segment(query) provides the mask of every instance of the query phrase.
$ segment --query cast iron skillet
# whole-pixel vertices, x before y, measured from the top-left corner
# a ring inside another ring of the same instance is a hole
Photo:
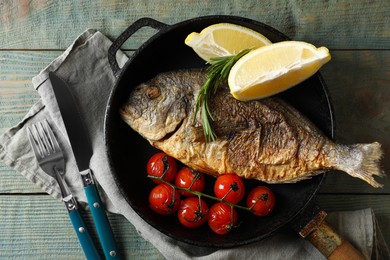
[[[259,218],[238,209],[241,224],[238,229],[224,236],[214,234],[206,225],[199,229],[190,230],[181,226],[177,219],[171,216],[166,217],[156,214],[149,209],[148,202],[148,194],[153,186],[152,181],[146,177],[145,167],[150,156],[157,151],[120,119],[118,109],[136,85],[153,77],[158,73],[166,71],[187,68],[204,67],[206,63],[196,55],[191,48],[184,44],[184,40],[190,32],[198,32],[209,25],[222,22],[227,22],[241,25],[250,28],[263,34],[273,42],[288,40],[287,36],[276,30],[266,25],[256,21],[239,17],[227,16],[207,16],[188,20],[174,25],[167,25],[152,19],[144,18],[137,21],[133,24],[115,40],[109,51],[109,59],[112,70],[117,77],[117,81],[109,98],[105,120],[105,141],[111,169],[114,174],[118,186],[123,195],[134,210],[146,221],[155,228],[169,236],[179,241],[194,245],[207,247],[228,248],[248,244],[266,238],[282,228],[291,226],[305,209],[311,200],[319,188],[325,175],[320,175],[308,180],[294,184],[270,185],[277,198],[277,205],[274,212],[269,217]],[[333,137],[334,129],[332,111],[327,89],[320,75],[318,73],[301,84],[279,95],[303,113],[323,131],[328,137]],[[124,42],[135,32],[144,27],[153,27],[159,31],[140,47],[129,60],[121,70],[115,60],[115,54]],[[259,181],[247,181],[248,190],[251,186],[259,185]]]

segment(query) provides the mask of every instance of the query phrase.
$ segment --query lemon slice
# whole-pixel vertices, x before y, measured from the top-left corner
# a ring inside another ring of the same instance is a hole
[[[200,32],[201,33],[194,32],[188,35],[185,40],[185,44],[193,48],[193,49],[200,57],[206,61],[210,61],[211,58],[238,54],[242,50],[250,48],[255,49],[272,43],[263,35],[255,31],[245,27],[234,24],[226,23],[219,23],[207,27]]]
[[[317,48],[309,43],[298,41],[285,41],[263,47],[250,52],[237,61],[229,73],[228,82],[231,93],[236,99],[244,101],[263,98],[272,95],[276,94],[294,86],[308,78],[314,74],[326,63],[331,59],[329,51],[326,47]]]

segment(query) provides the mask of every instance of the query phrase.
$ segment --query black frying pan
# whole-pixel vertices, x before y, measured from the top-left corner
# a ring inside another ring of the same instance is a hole
[[[109,99],[105,119],[105,141],[111,169],[114,174],[118,186],[123,195],[134,210],[147,222],[155,228],[176,240],[198,246],[224,248],[236,247],[264,239],[282,228],[294,226],[300,230],[307,222],[302,213],[311,216],[315,216],[317,211],[307,207],[321,185],[324,175],[320,175],[308,180],[294,184],[270,185],[271,189],[276,193],[277,205],[273,213],[269,217],[258,218],[249,213],[238,211],[241,223],[238,229],[225,236],[216,235],[206,226],[199,229],[190,230],[181,226],[177,219],[171,216],[166,217],[158,215],[151,211],[148,205],[148,194],[153,186],[151,180],[146,177],[145,167],[149,157],[157,151],[142,137],[132,130],[119,117],[118,110],[134,87],[140,83],[146,81],[161,72],[186,68],[205,67],[205,62],[197,56],[193,50],[184,44],[184,40],[190,32],[199,32],[204,28],[212,24],[223,22],[238,24],[252,29],[261,33],[273,42],[289,40],[284,34],[266,25],[256,21],[239,17],[227,16],[207,16],[188,20],[174,25],[167,25],[152,19],[146,18],[141,19],[132,24],[114,42],[109,50],[109,61],[117,80]],[[327,89],[319,73],[313,76],[299,85],[281,94],[282,98],[294,106],[319,127],[328,136],[332,138],[334,134],[334,128],[332,110]],[[134,33],[144,27],[153,27],[159,31],[141,46],[128,61],[122,69],[119,68],[115,58],[115,54],[126,40]],[[259,185],[259,181],[245,181],[248,188],[255,185]]]

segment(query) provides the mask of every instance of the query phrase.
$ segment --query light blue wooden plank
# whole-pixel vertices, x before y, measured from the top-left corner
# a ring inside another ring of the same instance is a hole
[[[14,52],[0,51],[0,118],[0,133],[4,133],[5,129],[15,125],[22,119],[32,105],[39,100],[39,94],[33,89],[31,81],[34,76],[38,74],[40,70],[47,66],[54,58],[58,56],[61,52],[34,52],[12,51]]]
[[[1,231],[0,242],[0,259],[86,259],[80,246],[76,235],[68,218],[67,212],[63,204],[46,195],[39,195],[35,196],[0,196],[0,227]],[[110,214],[108,216],[114,233],[117,237],[120,250],[127,259],[164,259],[161,255],[153,246],[138,235],[135,229],[124,217],[118,215]],[[84,214],[87,226],[91,227],[92,238],[96,241],[98,240],[96,233],[93,229],[93,223],[91,215],[88,212]]]
[[[0,1],[0,48],[25,49],[64,49],[82,32],[89,27],[100,30],[111,38],[115,38],[128,26],[138,19],[144,17],[151,17],[168,24],[174,24],[194,17],[210,15],[231,15],[240,16],[256,20],[270,25],[297,40],[304,40],[319,45],[323,45],[333,48],[389,48],[390,1],[384,0],[360,1],[346,1],[342,2],[337,0],[308,2],[299,0],[285,1],[266,0],[262,1],[252,0],[247,1],[231,0],[167,1],[152,1],[142,0],[129,2],[125,1],[114,1],[96,0],[80,1]],[[147,30],[132,37],[125,48],[136,48],[143,42],[150,37],[151,31]]]

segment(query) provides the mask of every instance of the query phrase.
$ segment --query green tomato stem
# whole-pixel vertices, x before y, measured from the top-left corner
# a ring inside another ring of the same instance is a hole
[[[175,185],[165,180],[161,177],[148,175],[147,177],[153,179],[158,180],[170,186],[174,189],[181,190],[195,195],[199,197],[203,197],[207,198],[220,202],[224,203],[230,206],[230,207],[234,207],[240,209],[251,212],[252,207],[250,208],[243,206],[235,204],[229,202],[224,200],[223,198],[221,199],[211,195],[201,192],[191,190],[187,188],[178,187]]]

